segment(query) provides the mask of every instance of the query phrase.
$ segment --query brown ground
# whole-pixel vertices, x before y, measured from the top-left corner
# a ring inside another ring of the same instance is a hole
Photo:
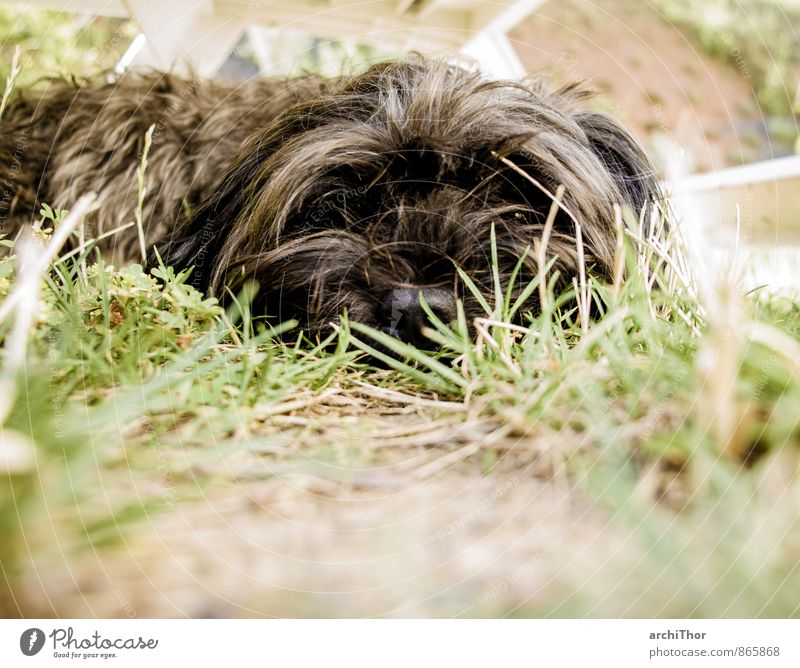
[[[658,153],[658,137],[670,139],[686,149],[685,165],[689,171],[705,171],[771,157],[771,151],[750,86],[745,62],[741,69],[705,55],[690,37],[660,18],[656,10],[640,0],[552,0],[545,3],[535,15],[512,33],[513,42],[524,64],[533,71],[545,71],[557,81],[585,80],[600,93],[599,105],[617,113],[648,147]]]
[[[26,526],[26,570],[15,582],[11,613],[32,617],[170,617],[537,616],[548,614],[591,616],[687,615],[692,611],[682,596],[661,608],[685,584],[651,564],[636,534],[581,494],[564,474],[563,457],[589,437],[528,424],[522,433],[495,419],[465,419],[463,404],[424,400],[377,388],[364,388],[360,397],[334,387],[302,408],[295,398],[270,408],[270,415],[257,422],[244,410],[241,436],[234,441],[208,431],[207,443],[219,442],[218,449],[180,446],[181,434],[155,448],[136,442],[116,465],[97,472],[100,480],[75,482],[77,488],[100,484],[77,518],[63,506],[49,507],[47,520]],[[135,505],[152,500],[163,503],[143,518],[108,529],[109,542],[99,541],[92,550],[75,545],[76,525],[90,524],[91,509],[101,510],[111,497]],[[643,576],[646,582],[658,581],[649,596],[633,589]],[[644,481],[642,494],[654,493]],[[165,463],[173,473],[164,478]]]

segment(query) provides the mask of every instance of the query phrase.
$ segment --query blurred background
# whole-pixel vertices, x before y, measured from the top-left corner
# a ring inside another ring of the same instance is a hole
[[[685,172],[704,172],[799,153],[798,114],[800,107],[800,51],[797,47],[800,24],[799,0],[606,0],[527,3],[534,9],[507,30],[509,41],[525,72],[544,74],[557,83],[583,81],[598,92],[596,104],[621,117],[658,160],[664,139],[682,148]],[[6,77],[16,45],[22,52],[20,86],[29,85],[42,76],[54,74],[85,75],[115,68],[125,56],[136,58],[129,50],[146,22],[127,6],[120,8],[112,2],[34,3],[0,4],[0,76]],[[332,75],[356,70],[371,62],[400,52],[404,43],[397,39],[384,40],[366,32],[337,39],[326,14],[318,18],[319,35],[310,34],[316,24],[304,23],[300,32],[293,21],[278,13],[272,22],[270,8],[278,3],[249,3],[245,10],[260,9],[261,23],[247,23],[220,64],[212,64],[215,76],[238,80],[261,74],[288,75],[310,70]],[[108,16],[39,9],[50,5],[128,15]],[[442,45],[420,42],[409,47],[442,51]],[[423,23],[435,23],[435,9],[419,19]]]

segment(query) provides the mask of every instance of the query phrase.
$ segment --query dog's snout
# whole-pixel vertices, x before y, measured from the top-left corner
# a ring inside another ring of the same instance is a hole
[[[428,316],[422,306],[420,299],[421,294],[431,311],[438,319],[447,324],[456,319],[456,306],[455,295],[449,290],[437,288],[402,287],[390,290],[381,300],[382,320],[386,332],[408,343],[418,346],[430,346],[432,342],[423,335],[423,328],[431,326]]]

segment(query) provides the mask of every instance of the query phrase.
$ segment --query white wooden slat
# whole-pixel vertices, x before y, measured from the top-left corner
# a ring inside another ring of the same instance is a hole
[[[525,76],[526,70],[509,40],[507,33],[514,27],[537,9],[546,0],[498,0],[490,3],[481,3],[472,8],[470,21],[472,34],[461,48],[461,52],[475,59],[483,71],[496,77],[508,79],[518,79]]]
[[[24,3],[34,9],[38,9],[69,12],[80,14],[87,14],[125,18],[129,17],[129,13],[124,0],[28,0]]]
[[[133,60],[136,66],[175,71],[184,74],[192,73],[202,76],[213,76],[237,42],[245,28],[245,22],[237,17],[222,17],[215,13],[213,4],[208,0],[202,3],[195,0],[172,0],[167,3],[155,3],[151,0],[125,0],[134,19],[147,39],[147,47]]]
[[[716,241],[722,244],[732,244],[735,240],[738,207],[741,241],[745,244],[800,244],[800,155],[783,158],[687,177],[676,186],[686,198],[688,205],[694,207],[698,219],[707,221]]]
[[[472,10],[471,29],[477,32],[493,32],[506,33],[537,10],[547,0],[494,0],[490,2],[477,3]]]
[[[418,48],[428,51],[438,49],[456,50],[468,39],[470,28],[470,15],[462,9],[444,8],[423,20],[408,12],[399,15],[394,12],[395,5],[389,2],[334,4],[315,2],[308,0],[274,0],[262,5],[244,0],[217,0],[214,4],[216,13],[223,17],[237,17],[246,16],[249,22],[256,22],[271,28],[297,31],[332,39],[353,39],[364,43],[382,45],[391,48]]]
[[[147,38],[146,47],[136,60],[135,65],[194,72],[209,76],[223,60],[224,54],[248,25],[260,24],[273,29],[295,31],[330,39],[347,39],[395,50],[415,50],[449,56],[463,49],[486,71],[499,76],[519,76],[524,72],[504,34],[545,0],[343,0],[170,0],[164,3],[153,0],[31,0],[32,5],[44,8],[118,16],[132,14]]]
[[[505,33],[493,32],[482,32],[461,47],[460,52],[478,63],[482,71],[489,75],[500,79],[517,80],[523,78],[526,74],[526,70]]]

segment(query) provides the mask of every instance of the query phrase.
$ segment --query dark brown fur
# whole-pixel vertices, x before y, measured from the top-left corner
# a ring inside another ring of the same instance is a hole
[[[23,133],[27,147],[1,213],[14,231],[40,201],[67,207],[83,192],[97,190],[101,198],[95,231],[109,230],[133,218],[136,194],[135,173],[146,127],[158,124],[148,168],[148,242],[155,242],[166,262],[178,268],[193,267],[192,284],[221,297],[253,280],[260,285],[258,305],[276,318],[298,318],[311,332],[323,330],[346,309],[354,320],[390,330],[382,299],[397,287],[446,291],[463,299],[469,316],[480,309],[457,279],[454,264],[464,269],[478,285],[491,292],[490,233],[495,228],[501,276],[506,280],[524,255],[520,286],[538,272],[535,255],[526,251],[541,235],[556,187],[565,185],[564,205],[581,224],[588,261],[598,275],[610,275],[615,247],[614,204],[638,210],[659,194],[649,161],[631,136],[611,117],[582,109],[584,95],[573,87],[554,92],[537,83],[493,82],[458,66],[418,57],[374,66],[364,74],[335,81],[305,79],[293,83],[262,80],[234,88],[208,82],[189,82],[168,75],[128,76],[116,84],[55,82],[37,101],[18,99],[1,123],[0,165],[12,165]],[[547,249],[566,283],[578,272],[574,221],[561,211]],[[130,229],[116,239],[117,254],[129,259],[135,256],[135,232]],[[503,155],[537,181],[548,194],[501,161]]]
[[[182,216],[206,198],[243,142],[299,99],[319,92],[322,81],[310,79],[292,81],[255,80],[239,87],[159,73],[129,74],[118,81],[95,79],[86,81],[51,79],[35,92],[21,95],[9,106],[0,122],[0,233],[12,234],[38,216],[40,202],[67,209],[82,195],[93,190],[98,194],[97,208],[86,236],[100,235],[133,220],[137,201],[137,173],[147,129],[155,124],[146,177],[147,191],[144,210],[149,246],[172,229]],[[137,258],[138,247],[136,230],[130,229],[101,243],[101,248],[123,262]]]

